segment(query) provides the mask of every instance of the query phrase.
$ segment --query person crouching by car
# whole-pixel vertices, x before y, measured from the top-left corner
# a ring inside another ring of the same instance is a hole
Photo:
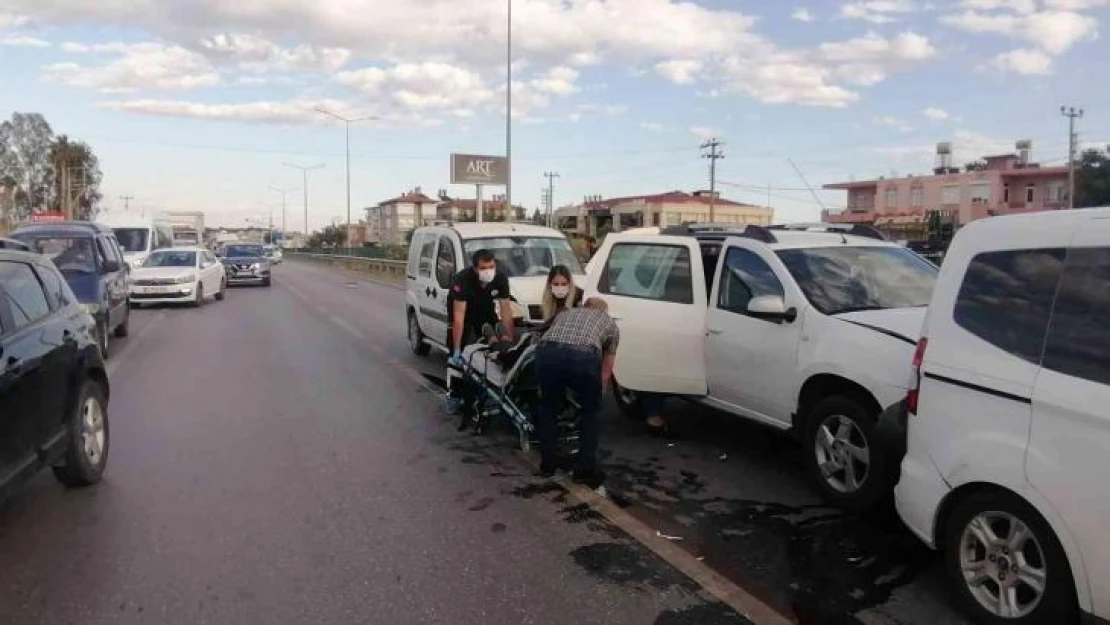
[[[471,266],[457,273],[454,277],[447,296],[448,326],[447,344],[450,355],[450,365],[462,366],[462,349],[481,338],[483,326],[503,328],[502,341],[513,341],[513,317],[508,277],[498,269],[495,257],[487,250],[479,250],[473,254]],[[457,410],[457,404],[461,402],[465,418],[460,425],[460,429],[465,428],[474,415],[467,412],[473,408],[473,392],[465,383],[458,390],[452,389],[453,402],[449,400],[449,406]],[[499,316],[507,322],[499,325]]]
[[[603,483],[604,475],[597,465],[597,451],[600,433],[599,415],[603,388],[609,384],[619,341],[619,329],[608,313],[607,302],[595,297],[586,301],[582,307],[565,310],[553,318],[537,349],[535,364],[541,399],[536,423],[541,455],[540,474],[548,478],[559,468],[566,468],[566,460],[558,457],[558,416],[565,403],[568,390],[573,392],[578,401],[578,423],[579,431],[578,450],[573,467],[573,480],[595,489]]]
[[[555,265],[549,272],[542,298],[541,305],[543,317],[543,325],[541,329],[546,328],[557,314],[567,309],[581,306],[584,296],[583,290],[574,284],[573,277],[568,267],[564,265]]]

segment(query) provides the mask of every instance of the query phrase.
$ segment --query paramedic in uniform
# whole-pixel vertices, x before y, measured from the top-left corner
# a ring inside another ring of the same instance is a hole
[[[449,334],[447,343],[453,360],[461,358],[462,349],[480,338],[483,324],[498,325],[498,312],[504,327],[502,339],[511,341],[513,336],[513,317],[508,277],[498,270],[495,258],[488,250],[479,250],[472,255],[472,266],[456,273],[448,297]]]

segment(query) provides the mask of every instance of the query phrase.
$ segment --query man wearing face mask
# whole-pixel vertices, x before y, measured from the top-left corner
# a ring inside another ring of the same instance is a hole
[[[509,282],[507,276],[498,270],[495,258],[488,250],[479,250],[472,255],[472,266],[461,271],[455,275],[448,297],[449,331],[448,343],[453,359],[461,358],[462,348],[480,338],[483,325],[498,326],[498,312],[503,323],[505,334],[500,340],[512,341],[513,326]]]

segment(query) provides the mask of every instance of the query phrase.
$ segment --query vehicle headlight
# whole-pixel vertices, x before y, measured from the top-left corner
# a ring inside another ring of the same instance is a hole
[[[80,306],[82,310],[91,315],[95,315],[99,310],[99,304],[95,303],[81,303]]]
[[[177,277],[174,282],[177,284],[182,284],[191,283],[196,281],[196,275],[192,274]]]
[[[253,263],[250,268],[253,270],[257,270],[261,268],[261,263],[259,263],[255,262],[257,263]]]
[[[137,268],[141,267],[144,263],[146,259],[140,258],[136,258],[131,261],[131,264],[133,268]]]

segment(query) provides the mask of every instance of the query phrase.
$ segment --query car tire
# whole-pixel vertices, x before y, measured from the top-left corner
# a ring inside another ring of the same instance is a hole
[[[92,379],[86,379],[82,385],[68,423],[68,440],[62,464],[52,467],[55,477],[67,487],[80,487],[92,485],[100,481],[106,465],[108,452],[110,445],[110,432],[107,411],[106,392],[100,383]]]
[[[215,301],[223,301],[225,298],[225,292],[227,287],[226,280],[222,279],[220,285],[218,292],[214,295]]]
[[[961,608],[978,622],[991,625],[1025,625],[1075,622],[1078,609],[1074,583],[1065,553],[1053,530],[1035,509],[1016,495],[999,489],[974,493],[955,504],[945,524],[942,545],[945,569]],[[1008,607],[1016,608],[1014,616],[1000,616],[1001,603],[997,598],[1003,595],[1008,598]],[[1007,529],[1005,537],[998,537],[1002,528]],[[1040,592],[1034,591],[1034,585],[1040,585]],[[987,547],[984,540],[993,544]],[[1016,538],[1015,533],[1026,538]]]
[[[194,307],[202,307],[205,302],[205,297],[203,285],[202,283],[198,283],[195,298],[191,305]]]
[[[631,419],[639,421],[644,421],[647,417],[646,411],[641,400],[638,396],[636,392],[620,386],[615,377],[610,379],[610,389],[621,414]]]
[[[272,278],[265,278],[262,284],[263,287],[271,287],[272,283]]]
[[[102,359],[107,360],[109,357],[109,333],[107,319],[97,322],[96,327],[97,340],[101,353]]]
[[[128,336],[129,332],[130,310],[130,304],[129,302],[125,310],[125,314],[123,322],[114,329],[114,336],[118,338],[124,338]]]
[[[410,347],[413,353],[418,356],[427,356],[430,352],[430,347],[425,341],[425,336],[419,326],[418,319],[415,312],[410,309],[408,313],[408,318],[407,322],[408,330],[408,338],[410,343]]]
[[[840,508],[852,511],[864,511],[872,508],[889,495],[897,475],[897,467],[889,466],[892,460],[877,447],[875,430],[878,416],[863,399],[850,395],[833,395],[818,402],[806,418],[803,433],[802,445],[807,470],[813,484],[825,500]]]

